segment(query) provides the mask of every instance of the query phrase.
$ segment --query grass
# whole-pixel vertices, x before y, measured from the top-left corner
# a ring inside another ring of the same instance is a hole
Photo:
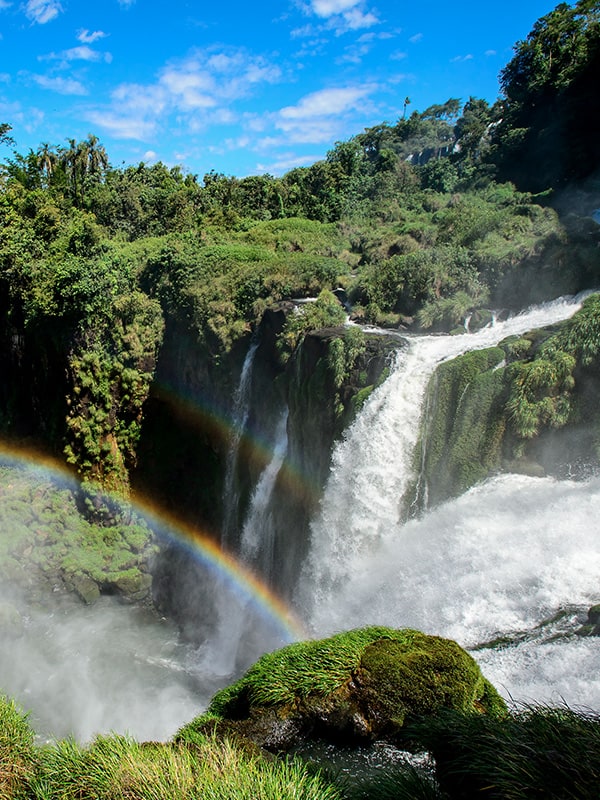
[[[0,695],[0,799],[14,798],[18,800],[27,796],[24,791],[25,783],[32,773],[34,762],[34,734],[25,715],[21,712],[13,701]]]
[[[423,720],[408,726],[407,733],[433,754],[437,767],[436,774],[441,787],[452,798],[484,797],[494,800],[524,800],[535,797],[560,800],[597,800],[600,784],[600,718],[597,714],[577,712],[567,707],[526,706],[502,719],[445,712],[434,719]]]
[[[139,743],[127,737],[113,735],[98,737],[85,749],[68,739],[40,749],[36,771],[25,784],[27,800],[167,800],[328,800],[340,800],[341,796],[338,790],[324,781],[319,774],[313,774],[299,761],[267,760],[257,752],[235,745],[228,740],[209,737],[190,746],[179,743]],[[20,797],[15,794],[2,795],[3,800]]]
[[[591,712],[575,711],[567,707],[528,706],[501,717],[445,710],[432,717],[416,719],[406,725],[403,742],[415,752],[429,751],[435,762],[435,774],[428,759],[421,763],[387,763],[349,780],[342,772],[330,775],[298,759],[266,757],[256,746],[237,735],[233,738],[209,733],[165,743],[141,743],[122,735],[99,736],[86,747],[68,739],[37,747],[27,716],[8,698],[0,695],[0,800],[199,800],[416,800],[462,800],[479,797],[495,800],[527,800],[538,797],[548,800],[597,800],[600,781],[600,716]]]

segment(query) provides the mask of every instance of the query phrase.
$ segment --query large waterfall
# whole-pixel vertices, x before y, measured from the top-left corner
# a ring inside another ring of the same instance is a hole
[[[460,497],[404,524],[400,519],[401,497],[413,475],[413,458],[428,380],[439,363],[471,349],[487,347],[512,334],[521,333],[571,316],[579,306],[579,299],[562,299],[531,310],[472,335],[413,337],[391,375],[372,397],[333,453],[332,466],[317,518],[312,522],[310,554],[304,566],[298,601],[315,635],[370,623],[407,626],[450,637],[475,650],[490,678],[508,695],[521,700],[565,699],[575,704],[600,705],[599,657],[597,643],[567,635],[559,640],[554,635],[564,629],[573,631],[574,622],[600,594],[600,553],[593,535],[593,525],[600,512],[600,479],[593,478],[584,483],[511,475],[496,476]],[[502,638],[504,649],[486,648],[486,643]]]

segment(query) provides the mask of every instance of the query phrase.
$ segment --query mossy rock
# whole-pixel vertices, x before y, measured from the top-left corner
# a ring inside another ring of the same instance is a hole
[[[370,627],[339,634],[328,639],[297,643],[264,656],[235,684],[216,694],[208,709],[210,714],[233,723],[249,738],[269,750],[271,742],[277,741],[277,750],[290,749],[299,737],[325,737],[337,742],[356,744],[382,739],[392,741],[398,737],[406,720],[412,717],[434,714],[444,707],[467,713],[485,713],[497,716],[506,713],[506,706],[494,688],[483,676],[476,661],[454,641],[424,634],[414,630]]]
[[[134,601],[142,600],[148,596],[152,583],[152,576],[137,569],[133,568],[122,572],[115,576],[112,583],[117,592],[127,600]]]
[[[65,577],[65,584],[68,589],[76,594],[85,604],[90,605],[96,602],[100,596],[100,589],[97,583],[90,576],[83,573],[76,573]]]

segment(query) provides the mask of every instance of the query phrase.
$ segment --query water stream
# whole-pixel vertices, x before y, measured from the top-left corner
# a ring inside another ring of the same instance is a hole
[[[389,379],[376,392],[334,452],[332,469],[317,518],[313,521],[311,552],[304,567],[299,602],[316,636],[365,624],[385,624],[395,627],[411,627],[455,639],[466,648],[500,637],[508,641],[503,649],[473,650],[489,677],[511,699],[541,700],[563,698],[576,705],[598,706],[600,702],[600,653],[596,643],[571,635],[554,640],[554,631],[542,623],[569,607],[572,618],[571,631],[585,620],[585,609],[600,596],[600,553],[592,533],[593,521],[600,513],[600,478],[577,482],[511,475],[496,476],[463,495],[404,524],[399,519],[400,499],[412,475],[412,456],[416,442],[427,381],[439,363],[468,350],[490,346],[508,335],[519,333],[569,317],[579,308],[580,298],[546,304],[473,335],[412,338]]]

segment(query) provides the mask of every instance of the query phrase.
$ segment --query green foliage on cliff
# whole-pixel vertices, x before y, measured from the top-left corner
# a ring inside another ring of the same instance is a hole
[[[598,457],[598,421],[593,396],[600,352],[600,295],[592,294],[573,317],[552,329],[533,331],[523,337],[509,337],[494,348],[468,353],[439,366],[429,384],[423,425],[413,467],[417,478],[404,499],[405,509],[420,510],[425,502],[433,504],[459,494],[508,463],[513,464],[527,453],[527,443],[544,433],[586,421],[588,445],[582,454],[585,459]]]
[[[0,576],[4,583],[27,591],[35,586],[38,576],[52,585],[63,585],[87,602],[92,602],[104,591],[141,599],[147,595],[151,586],[150,561],[157,551],[153,535],[142,519],[133,515],[130,509],[123,507],[119,516],[116,501],[110,511],[111,525],[91,523],[80,514],[81,491],[63,481],[57,481],[37,472],[4,465],[0,470],[0,522],[3,534],[0,540]],[[95,491],[92,498],[97,501],[100,495]]]
[[[442,499],[459,494],[488,475],[491,470],[499,464],[503,437],[506,426],[503,404],[504,390],[503,370],[498,368],[504,360],[504,351],[498,347],[467,353],[439,366],[431,379],[427,392],[426,409],[419,443],[415,455],[415,469],[419,477],[406,501],[408,506],[420,508],[426,495],[430,504],[434,505]]]
[[[574,410],[576,378],[576,366],[589,369],[597,360],[600,349],[600,295],[594,294],[585,300],[582,308],[572,319],[565,322],[556,333],[547,337],[539,347],[531,360],[516,362],[509,367],[510,392],[507,402],[507,410],[512,426],[521,439],[533,438],[543,427],[560,428],[568,422]]]
[[[308,302],[302,305],[289,315],[279,338],[278,344],[283,362],[285,362],[299,345],[306,333],[310,331],[343,325],[346,315],[337,299],[330,290],[322,290],[314,302]]]

